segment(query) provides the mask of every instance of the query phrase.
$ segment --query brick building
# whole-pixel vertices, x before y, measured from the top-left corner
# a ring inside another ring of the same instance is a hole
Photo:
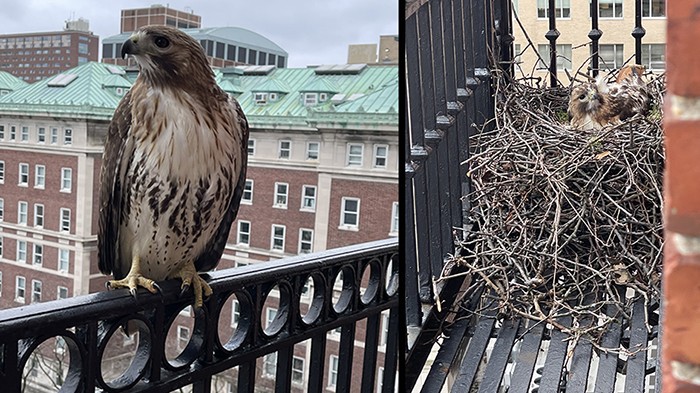
[[[121,11],[120,29],[120,33],[127,33],[132,32],[143,26],[150,25],[165,25],[175,27],[182,29],[193,28],[201,28],[201,16],[197,15],[192,11],[189,12],[176,10],[159,4],[155,4],[147,8],[127,9]]]
[[[276,68],[271,65],[221,69],[215,71],[218,83],[224,90],[238,98],[251,124],[248,183],[238,218],[234,223],[219,268],[228,268],[398,235],[398,66],[346,65],[299,69]],[[0,309],[104,290],[105,277],[97,270],[97,194],[104,139],[111,115],[134,78],[120,67],[90,62],[51,78],[18,89],[0,97]],[[171,331],[174,347],[187,342],[192,331],[187,309]],[[337,338],[329,337],[326,378],[331,391],[337,365]],[[296,382],[309,374],[306,345],[297,345],[294,362]],[[273,386],[275,378],[267,378],[277,361],[273,354],[260,361],[259,376]],[[235,326],[237,303],[231,298],[229,311],[223,314],[220,323]],[[361,359],[364,328],[357,328],[356,359]],[[276,313],[275,296],[270,296],[265,320],[271,321]],[[231,375],[224,373],[219,383],[232,383]]]
[[[98,45],[99,37],[90,32],[88,22],[82,18],[76,21],[67,21],[64,31],[8,34],[0,35],[0,71],[5,71],[27,82],[35,82],[90,61],[98,61]]]

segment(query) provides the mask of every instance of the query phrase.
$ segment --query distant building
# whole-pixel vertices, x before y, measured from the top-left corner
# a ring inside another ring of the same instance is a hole
[[[590,67],[591,47],[588,34],[591,30],[590,2],[564,0],[556,2],[556,27],[560,34],[556,42],[558,78],[566,85],[569,80],[565,70],[572,76],[580,69],[585,74]],[[546,77],[549,63],[549,42],[544,36],[549,31],[547,2],[539,0],[520,0],[513,2],[513,8],[528,35],[526,36],[514,20],[513,26],[515,59],[519,66],[515,68],[517,76],[534,74],[534,76]],[[635,24],[635,0],[611,0],[599,2],[599,29],[604,33],[599,41],[600,68],[604,70],[619,68],[635,54],[635,42],[631,34]],[[666,0],[644,0],[642,8],[642,23],[646,33],[642,40],[642,64],[649,70],[662,72],[665,68],[666,18]],[[528,46],[528,38],[532,41],[537,51]],[[538,52],[544,63],[538,59]]]
[[[121,11],[120,33],[127,33],[135,31],[139,28],[148,25],[165,25],[175,27],[182,29],[197,28],[201,28],[201,16],[197,15],[192,11],[188,12],[176,10],[159,4],[155,4],[148,8],[126,9]]]
[[[0,71],[5,71],[27,82],[35,82],[90,61],[98,61],[99,37],[89,32],[89,24],[87,20],[80,19],[75,21],[67,21],[64,31],[10,34],[0,35]]]
[[[215,68],[230,67],[238,65],[273,65],[279,68],[286,68],[288,60],[288,53],[269,39],[257,33],[246,29],[235,27],[220,27],[218,28],[188,29],[181,29],[186,33],[198,40],[204,49],[211,66]],[[103,40],[102,62],[110,64],[136,66],[132,57],[127,60],[121,58],[121,46],[129,37],[132,33],[124,33],[109,37]]]
[[[375,44],[352,44],[348,46],[348,64],[398,64],[398,59],[399,53],[398,49],[399,39],[398,35],[381,35],[379,45]]]
[[[398,137],[398,66],[343,65],[296,69],[280,68],[269,65],[218,69],[214,71],[220,88],[238,98],[251,126],[247,180],[239,215],[232,227],[219,269],[229,268],[399,235],[398,183],[399,154]],[[112,115],[120,99],[130,89],[134,76],[117,66],[90,62],[43,81],[22,87],[0,97],[0,309],[105,290],[106,277],[98,271],[96,245],[99,178],[105,136]],[[292,392],[301,392],[312,368],[308,356],[310,346],[302,342],[293,349]],[[338,370],[339,335],[331,331],[326,351],[325,386],[333,386]],[[258,360],[256,385],[274,391],[275,353]],[[192,319],[184,316],[175,321],[169,343],[186,343],[193,332]],[[237,302],[231,299],[220,316],[220,323],[235,327],[241,312]],[[382,363],[388,328],[388,313],[383,313],[378,363]],[[279,292],[272,292],[263,320],[269,323],[276,315],[275,296],[279,305]],[[217,383],[235,387],[235,370],[227,370],[217,375]],[[361,360],[364,325],[357,325],[355,355]],[[313,284],[309,284],[299,307],[309,307]],[[336,282],[335,290],[339,293],[343,286]],[[357,384],[350,391],[359,392]]]

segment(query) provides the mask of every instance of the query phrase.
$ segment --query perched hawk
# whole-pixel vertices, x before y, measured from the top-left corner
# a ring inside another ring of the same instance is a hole
[[[643,114],[648,110],[649,98],[645,83],[642,78],[644,67],[637,65],[631,65],[623,68],[615,82],[607,84],[604,77],[595,82],[585,83],[574,88],[570,97],[568,111],[571,118],[571,125],[575,128],[584,130],[589,129],[600,129],[608,124],[617,122],[631,117],[638,113]]]
[[[154,282],[173,278],[181,278],[183,292],[193,287],[196,308],[202,307],[203,295],[211,296],[212,288],[196,273],[213,269],[222,255],[232,223],[236,217],[246,177],[248,124],[239,104],[218,87],[201,46],[197,41],[177,29],[164,26],[146,26],[134,33],[122,46],[122,56],[133,55],[141,70],[133,86],[118,105],[108,130],[101,173],[98,249],[100,270],[105,274],[113,274],[115,279],[107,283],[110,288],[129,288],[134,296],[139,285],[154,293],[158,287]]]

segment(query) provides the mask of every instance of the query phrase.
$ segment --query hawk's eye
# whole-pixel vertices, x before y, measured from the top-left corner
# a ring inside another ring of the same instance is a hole
[[[169,46],[169,41],[167,38],[160,36],[158,37],[156,37],[154,43],[160,48],[165,48]]]
[[[584,98],[586,97],[585,94],[581,94],[579,97],[580,100],[586,99]]]

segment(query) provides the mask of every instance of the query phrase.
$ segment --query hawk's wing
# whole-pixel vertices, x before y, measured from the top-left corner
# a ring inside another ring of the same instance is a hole
[[[126,275],[128,271],[121,271],[121,265],[118,260],[119,254],[116,248],[119,240],[119,231],[122,209],[122,188],[127,165],[130,160],[134,150],[133,142],[127,136],[132,123],[131,106],[131,92],[129,91],[120,102],[111,121],[106,138],[100,178],[100,201],[98,243],[98,266],[101,272],[108,275],[114,273],[115,278],[119,279]]]
[[[628,81],[626,80],[621,83],[612,83],[609,87],[609,93],[611,104],[610,112],[615,114],[619,120],[624,120],[633,116],[638,113],[643,114],[647,113],[649,102],[649,96],[644,85],[635,81]]]
[[[240,156],[242,160],[242,168],[235,188],[229,201],[228,207],[220,224],[215,234],[205,248],[205,251],[199,256],[195,262],[196,271],[209,271],[216,267],[220,259],[228,239],[230,228],[237,215],[246,180],[247,164],[247,149],[249,130],[248,122],[239,104],[235,99],[230,98],[237,116],[241,135]]]

